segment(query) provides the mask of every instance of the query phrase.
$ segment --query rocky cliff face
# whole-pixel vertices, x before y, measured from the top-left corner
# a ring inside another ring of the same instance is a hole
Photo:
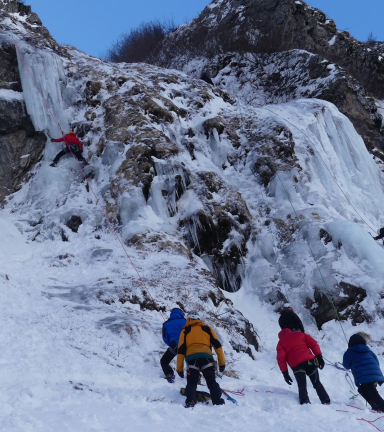
[[[159,53],[159,59],[170,64],[180,56],[198,57],[202,52],[209,57],[231,51],[261,53],[300,49],[319,54],[345,68],[353,77],[357,79],[378,99],[384,96],[382,83],[384,78],[384,67],[382,63],[379,43],[373,46],[358,41],[345,32],[337,29],[333,20],[327,18],[324,13],[317,9],[309,6],[305,2],[292,0],[213,0],[195,20],[170,34],[164,44],[163,52]]]
[[[32,141],[21,141],[17,144],[29,171],[35,168],[28,184],[19,194],[9,196],[14,190],[7,191],[10,204],[26,223],[24,229],[31,241],[44,243],[56,240],[71,243],[82,230],[90,228],[90,243],[104,243],[105,218],[95,207],[96,202],[88,196],[77,167],[72,160],[63,159],[56,171],[47,166],[56,150],[49,141],[42,164],[37,165],[47,140],[43,132],[35,132],[34,127],[50,129],[51,120],[41,105],[31,103],[33,97],[40,98],[26,72],[21,87],[12,35],[19,41],[33,76],[50,67],[61,67],[57,59],[62,59],[66,77],[54,76],[61,84],[48,82],[54,75],[48,74],[41,88],[48,101],[58,103],[52,110],[70,110],[73,127],[84,144],[86,157],[92,163],[92,171],[87,173],[113,224],[120,229],[126,245],[137,253],[136,260],[151,260],[151,269],[139,268],[145,276],[146,285],[157,300],[161,311],[168,311],[176,304],[186,310],[199,310],[218,329],[235,352],[247,352],[251,358],[259,348],[258,336],[253,326],[222,293],[221,288],[231,291],[239,289],[244,268],[243,257],[249,235],[250,216],[246,204],[238,192],[212,172],[202,169],[195,172],[184,162],[184,158],[191,159],[197,151],[210,152],[210,142],[216,146],[216,129],[222,120],[213,114],[220,109],[214,103],[223,103],[222,92],[192,78],[145,64],[129,66],[108,64],[79,52],[75,48],[58,46],[38,23],[32,30],[22,17],[29,13],[15,2],[7,2],[0,19],[4,50],[9,49],[9,61],[4,62],[1,74],[13,98],[0,114],[7,117],[6,137],[14,132],[13,141],[22,134],[23,127],[30,136],[40,137],[39,146]],[[81,286],[72,288],[74,303],[81,297],[88,303],[95,302],[107,310],[108,317],[101,323],[114,332],[131,331],[140,336],[119,313],[122,304],[126,310],[139,308],[143,315],[149,311],[157,314],[156,307],[148,293],[133,275],[124,281],[118,270],[113,281],[94,281],[86,290]],[[108,260],[112,252],[110,248],[91,245],[91,262]],[[68,265],[74,256],[65,254],[58,259]],[[33,124],[26,113],[24,99],[29,101]],[[43,293],[49,298],[66,298],[48,291]],[[7,159],[9,152],[1,147],[0,158]],[[13,182],[19,181],[17,172],[6,179]]]
[[[33,168],[42,157],[42,153],[46,142],[46,138],[44,134],[40,132],[35,132],[32,122],[26,112],[18,70],[15,46],[9,42],[2,42],[0,41],[0,155],[0,203],[7,196],[20,189],[23,182],[27,181]]]
[[[163,49],[149,61],[168,67],[176,67],[188,71],[194,70],[198,77],[204,68],[211,70],[213,77],[230,62],[227,55],[232,52],[237,54],[236,64],[239,85],[241,86],[247,81],[268,91],[273,90],[272,95],[267,99],[269,103],[294,97],[318,97],[332,102],[345,114],[349,117],[358,131],[363,137],[369,150],[375,153],[379,158],[383,159],[384,141],[381,127],[382,119],[372,98],[380,99],[384,96],[383,89],[384,71],[383,58],[379,43],[373,46],[357,41],[346,32],[337,30],[334,22],[326,17],[324,13],[300,1],[288,0],[224,0],[212,1],[196,19],[167,36],[163,44]],[[314,86],[302,93],[295,90],[307,82],[308,74],[315,78]],[[321,79],[330,75],[329,64],[333,64],[338,72],[326,83]],[[243,65],[246,70],[256,73],[244,76]],[[304,54],[293,50],[303,50],[316,55]],[[250,64],[249,57],[246,53],[252,53],[254,57]],[[303,57],[311,58],[310,63],[303,61]],[[260,69],[264,78],[260,84]],[[277,65],[277,69],[268,66]],[[276,62],[276,56],[281,58]]]

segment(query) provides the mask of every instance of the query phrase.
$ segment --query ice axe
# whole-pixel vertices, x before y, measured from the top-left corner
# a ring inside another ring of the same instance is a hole
[[[232,402],[233,404],[238,405],[238,403],[235,399],[230,396],[229,395],[229,394],[222,389],[221,388],[222,393],[226,396],[227,400]]]

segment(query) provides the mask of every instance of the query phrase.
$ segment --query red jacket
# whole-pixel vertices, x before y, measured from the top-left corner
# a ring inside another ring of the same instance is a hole
[[[70,133],[58,139],[53,139],[52,137],[51,141],[56,142],[62,142],[64,141],[67,147],[71,145],[77,145],[80,151],[81,149],[82,151],[82,144],[78,138],[77,137],[75,133],[71,132]]]
[[[277,359],[281,372],[288,371],[287,364],[292,368],[305,361],[314,359],[318,355],[322,353],[317,342],[308,334],[300,332],[294,332],[286,327],[278,334],[279,340],[277,347]]]

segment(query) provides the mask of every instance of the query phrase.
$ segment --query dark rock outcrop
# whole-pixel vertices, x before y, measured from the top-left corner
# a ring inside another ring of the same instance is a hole
[[[77,215],[72,215],[70,219],[66,222],[66,226],[73,232],[77,233],[80,226],[83,223],[81,217]]]
[[[242,279],[243,267],[242,260],[247,251],[246,246],[251,230],[250,226],[251,216],[245,202],[239,193],[229,187],[214,172],[200,172],[197,184],[199,197],[204,204],[204,209],[179,221],[180,227],[184,229],[187,241],[195,254],[202,257],[215,276],[218,283],[221,288],[228,291],[237,291],[240,287]]]
[[[232,0],[220,1],[214,0],[195,20],[168,35],[163,42],[163,48],[158,54],[157,61],[170,65],[172,61],[181,56],[185,58],[205,56],[211,58],[219,54],[233,52],[271,53],[295,49],[301,49],[320,54],[325,58],[340,65],[361,82],[369,91],[379,98],[384,97],[384,66],[380,59],[380,52],[373,46],[358,41],[350,36],[348,32],[337,30],[334,21],[327,18],[324,13],[302,1],[290,0]]]
[[[364,139],[369,150],[382,149],[384,140],[381,132],[382,118],[378,112],[374,99],[368,95],[366,90],[360,82],[349,75],[346,70],[326,60],[319,55],[300,50],[292,50],[269,54],[258,54],[254,53],[242,54],[231,54],[219,55],[209,61],[209,67],[218,84],[223,88],[233,92],[238,90],[238,94],[245,94],[241,97],[248,103],[256,106],[265,104],[284,103],[294,99],[307,98],[316,98],[325,100],[335,104],[339,110],[349,118],[358,132]],[[238,82],[238,88],[233,89],[234,82]],[[194,73],[198,73],[197,69]]]
[[[17,63],[16,54],[14,46],[5,42],[0,45],[0,88],[7,91],[0,96],[0,202],[7,196],[20,189],[22,182],[26,181],[33,167],[41,159],[46,140],[44,133],[40,132],[35,132],[33,125],[26,111],[21,91],[21,86]]]
[[[183,69],[196,57],[204,60],[204,70],[217,80],[218,69],[224,69],[226,65],[219,66],[217,57],[232,58],[237,52],[241,57],[246,53],[254,55],[254,74],[244,78],[242,70],[246,63],[240,60],[238,70],[234,75],[241,82],[248,78],[269,94],[266,103],[284,102],[294,97],[317,97],[334,103],[352,122],[370,151],[377,151],[378,158],[383,158],[384,140],[382,129],[382,117],[378,112],[372,97],[379,99],[384,98],[384,65],[381,44],[369,44],[358,41],[350,36],[348,32],[337,30],[335,23],[319,10],[309,6],[304,1],[286,0],[230,0],[220,1],[214,0],[199,16],[188,24],[171,33],[164,39],[161,50],[148,61],[162,66]],[[314,87],[309,86],[300,94],[295,93],[309,77],[318,81]],[[339,71],[333,79],[322,83],[323,78],[330,75],[332,66]],[[292,54],[291,50],[304,50],[308,53]],[[261,66],[266,62],[274,65],[268,69]],[[199,76],[203,70],[195,70],[195,76]],[[276,59],[276,53],[280,53],[281,59]],[[288,56],[292,60],[290,64],[286,61]],[[262,73],[257,76],[258,69]],[[226,73],[232,74],[227,68]]]
[[[310,310],[311,315],[315,318],[318,327],[320,330],[323,324],[336,318],[335,308],[340,319],[341,320],[351,319],[353,325],[367,321],[369,321],[370,318],[360,303],[366,298],[367,294],[364,289],[344,282],[340,282],[337,295],[326,294],[315,287],[314,297],[315,301],[307,300],[307,306]],[[334,306],[333,308],[331,300],[333,301]]]
[[[1,12],[7,14],[10,19],[15,22],[17,21],[19,25],[20,23],[28,31],[44,37],[50,38],[48,30],[43,26],[41,21],[38,15],[32,11],[31,6],[26,5],[22,2],[15,0],[0,0],[0,4]],[[17,14],[24,18],[18,21],[14,15]],[[53,45],[57,45],[55,41]]]

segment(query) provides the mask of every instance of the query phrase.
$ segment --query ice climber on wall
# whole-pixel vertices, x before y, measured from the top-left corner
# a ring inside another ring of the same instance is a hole
[[[196,390],[199,379],[200,371],[205,378],[211,397],[213,405],[223,405],[225,402],[221,397],[222,392],[219,385],[216,381],[214,364],[211,346],[213,346],[217,355],[220,373],[225,370],[225,358],[222,346],[213,329],[200,320],[199,314],[195,312],[191,312],[188,316],[186,325],[182,330],[179,340],[177,362],[177,372],[180,377],[184,379],[184,358],[188,364],[186,394],[186,403],[185,407],[193,407],[197,402]]]
[[[295,312],[293,312],[292,307],[289,303],[284,303],[283,308],[280,313],[281,314],[278,321],[279,325],[281,329],[288,328],[293,331],[300,331],[304,333],[304,328],[303,324],[301,320]]]
[[[50,166],[55,167],[62,156],[63,156],[69,153],[73,153],[79,161],[83,163],[85,166],[89,165],[82,155],[83,146],[81,142],[73,131],[58,139],[51,138],[51,142],[64,142],[66,147],[66,148],[57,154]]]
[[[291,367],[298,385],[300,404],[306,404],[310,403],[307,390],[306,376],[309,376],[313,386],[323,404],[330,404],[330,399],[320,380],[318,369],[323,369],[325,364],[322,355],[319,345],[310,335],[300,332],[293,332],[290,328],[285,328],[278,334],[279,340],[277,347],[277,360],[281,371],[286,382],[291,385],[293,381],[290,376],[288,371],[287,364]]]
[[[379,240],[384,238],[384,227],[382,228],[380,228],[377,232],[378,235],[375,237],[374,238],[373,236],[374,240]],[[383,239],[383,243],[384,245],[384,241]]]
[[[163,325],[162,330],[162,334],[163,340],[168,346],[168,348],[162,357],[160,361],[161,366],[166,378],[168,382],[173,383],[175,379],[174,371],[170,365],[170,362],[174,359],[177,354],[177,349],[180,335],[182,328],[186,325],[186,320],[184,316],[184,312],[179,308],[173,308],[170,313],[170,317]]]
[[[353,374],[358,391],[371,406],[374,411],[384,412],[384,401],[379,394],[376,388],[377,384],[382,385],[384,381],[384,377],[381,371],[377,357],[366,344],[365,338],[361,335],[357,333],[350,337],[348,345],[348,350],[344,353],[343,360],[343,365],[347,370],[351,369]]]

